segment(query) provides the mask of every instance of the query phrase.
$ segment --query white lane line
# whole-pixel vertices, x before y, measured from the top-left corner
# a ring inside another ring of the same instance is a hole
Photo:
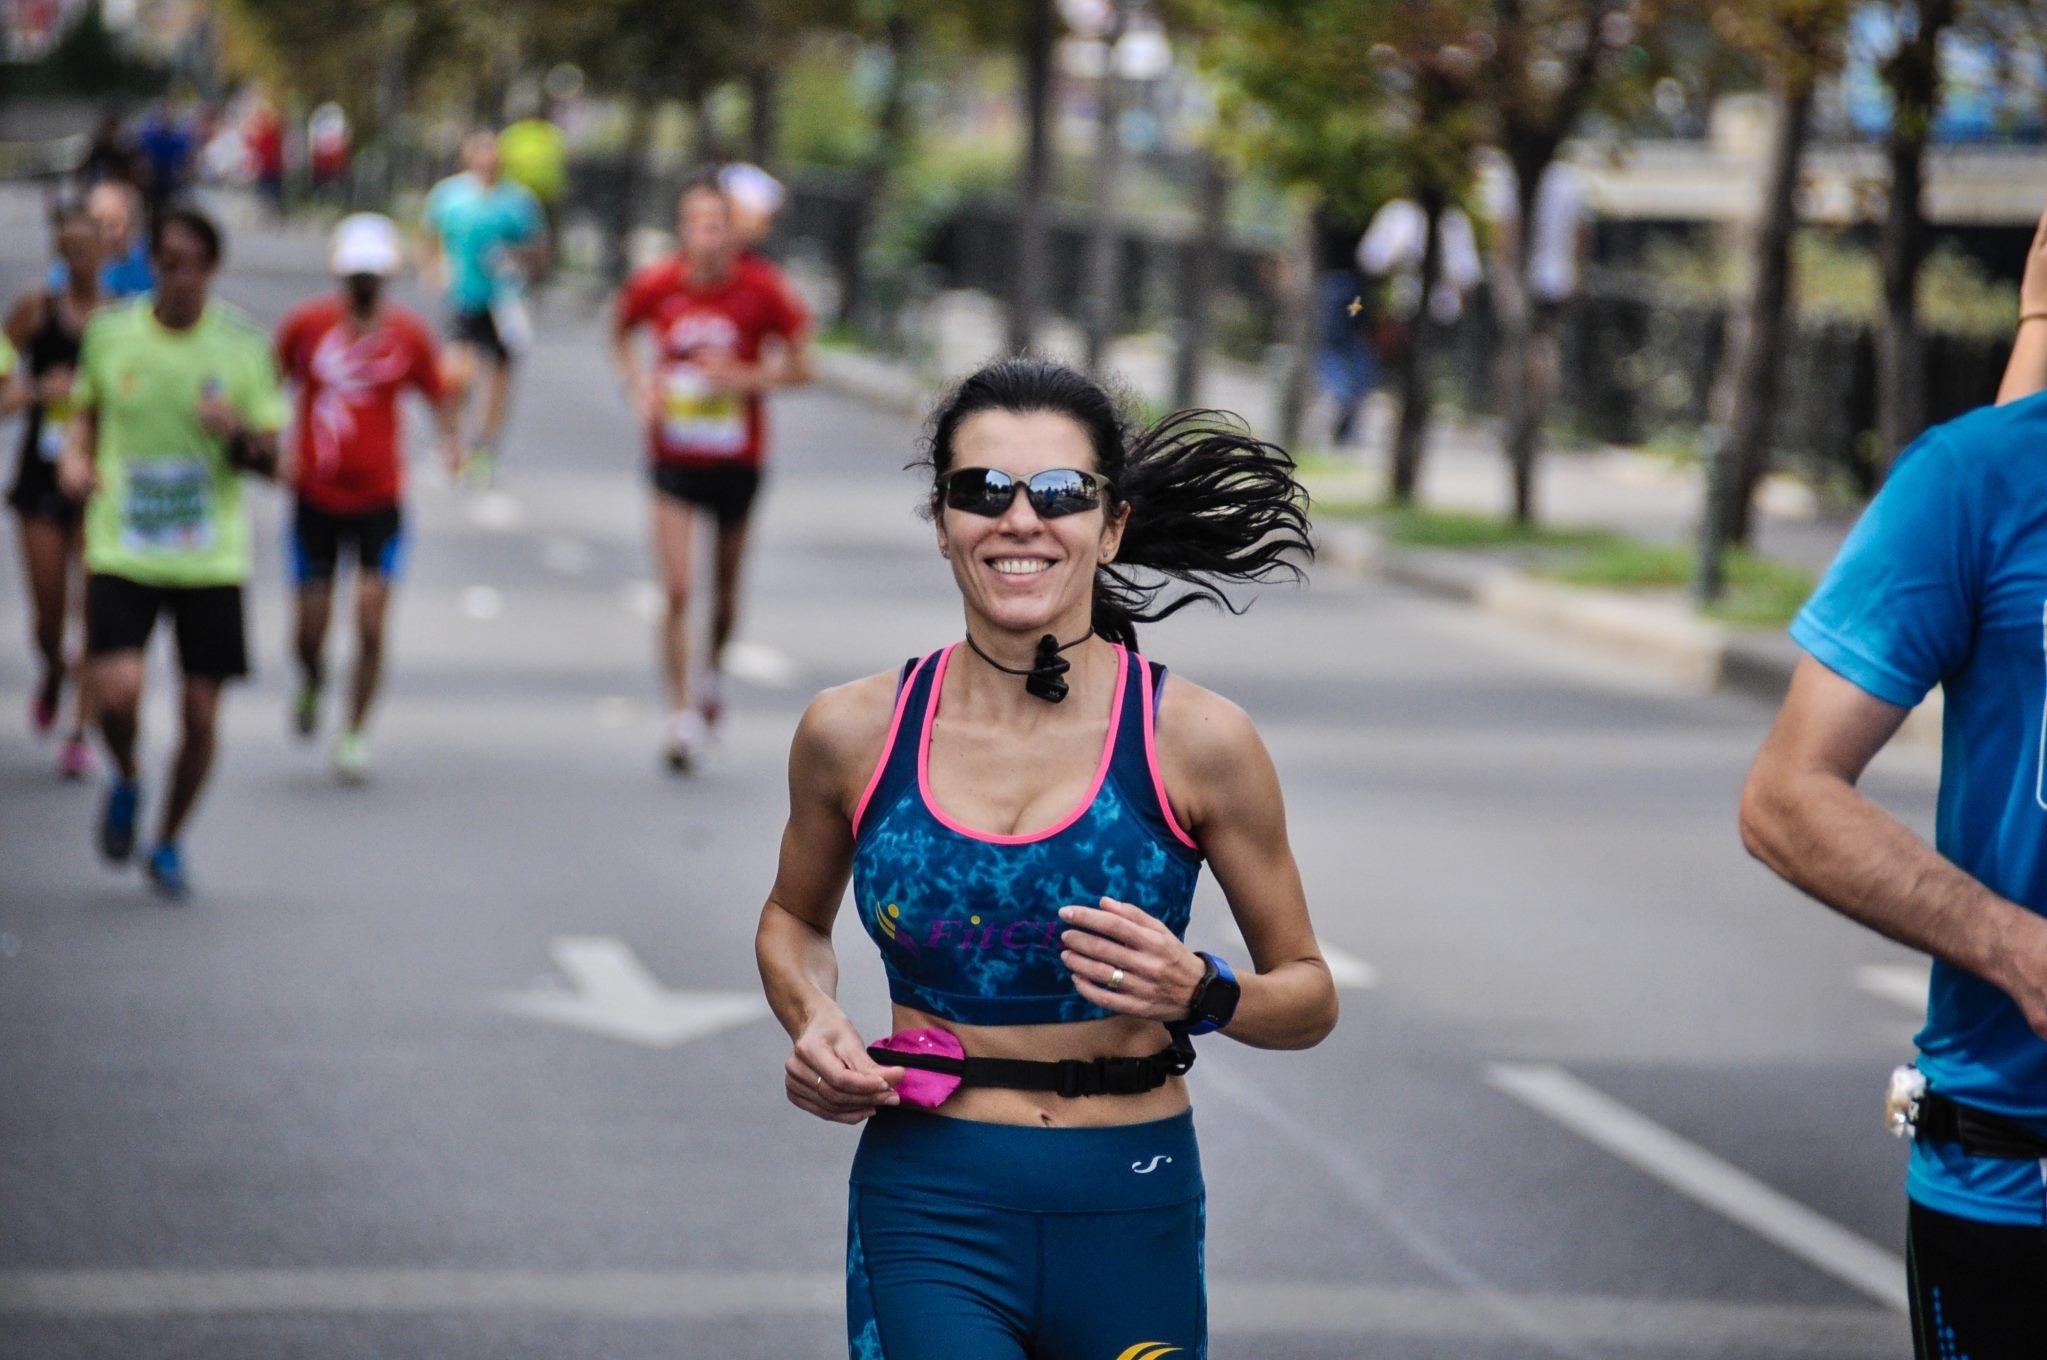
[[[1929,983],[1929,967],[1921,964],[1864,965],[1856,970],[1856,982],[1861,989],[1898,1004],[1916,1013],[1923,1014],[1926,1009]]]
[[[485,585],[473,585],[463,589],[460,595],[460,607],[463,614],[473,620],[486,621],[499,617],[503,613],[504,597],[498,589]]]
[[[24,1270],[0,1272],[0,1316],[147,1317],[314,1312],[376,1314],[476,1312],[682,1319],[750,1319],[768,1315],[828,1318],[844,1310],[844,1280],[837,1272],[329,1268],[264,1270]],[[1591,1345],[1825,1360],[1861,1360],[1905,1351],[1896,1317],[1874,1308],[1774,1304],[1719,1300],[1671,1300],[1543,1293],[1511,1296],[1576,1340]],[[1458,1289],[1426,1286],[1223,1280],[1210,1285],[1211,1323],[1220,1332],[1346,1337],[1383,1336],[1474,1342],[1513,1341],[1515,1335]]]
[[[610,728],[621,728],[629,726],[640,720],[644,706],[627,696],[607,695],[595,700],[594,715],[599,726]]]
[[[1323,940],[1317,942],[1336,986],[1343,989],[1362,990],[1376,987],[1380,977],[1378,969],[1359,956]],[[1233,950],[1248,950],[1248,945],[1239,932],[1231,931],[1226,935],[1226,944]]]
[[[1903,1311],[1908,1307],[1903,1258],[1874,1245],[1552,1065],[1496,1063],[1487,1070],[1488,1083],[1541,1112],[1646,1173],[1888,1307]]]
[[[673,991],[657,980],[623,940],[602,936],[552,938],[548,951],[571,986],[565,990],[551,985],[499,997],[500,1006],[523,1015],[650,1048],[671,1048],[768,1015],[770,1007],[757,991]]]

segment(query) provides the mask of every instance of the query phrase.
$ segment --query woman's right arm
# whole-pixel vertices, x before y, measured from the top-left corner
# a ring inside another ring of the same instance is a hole
[[[791,1102],[808,1113],[836,1122],[855,1124],[869,1117],[877,1106],[898,1103],[893,1088],[903,1069],[881,1067],[867,1055],[865,1043],[836,1000],[838,969],[830,933],[849,879],[854,847],[849,796],[879,753],[892,704],[887,675],[824,692],[808,707],[792,743],[789,768],[790,816],[783,835],[776,881],[762,912],[756,938],[756,954],[768,1002],[795,1043],[785,1066],[785,1090]]]

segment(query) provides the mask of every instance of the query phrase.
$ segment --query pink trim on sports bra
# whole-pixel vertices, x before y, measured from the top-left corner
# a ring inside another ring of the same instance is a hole
[[[948,816],[934,801],[929,782],[929,761],[933,727],[951,654],[962,644],[954,642],[940,654],[925,711],[917,763],[919,793],[928,812],[949,830],[974,840],[1003,845],[1021,845],[1046,840],[1069,828],[1087,812],[1098,796],[1112,764],[1122,712],[1129,667],[1127,651],[1121,644],[1114,644],[1120,662],[1111,716],[1101,758],[1090,789],[1068,816],[1042,831],[1022,834],[995,834],[972,829]]]
[[[1178,822],[1167,794],[1156,750],[1155,731],[1157,715],[1151,668],[1140,656],[1139,660],[1144,718],[1144,750],[1156,799],[1166,824],[1173,835],[1189,848],[1198,850],[1199,846]]]
[[[857,839],[861,823],[868,806],[882,779],[892,754],[914,685],[924,666],[938,653],[933,652],[918,660],[902,683],[896,699],[891,725],[880,756],[853,813],[851,825],[853,835]]]

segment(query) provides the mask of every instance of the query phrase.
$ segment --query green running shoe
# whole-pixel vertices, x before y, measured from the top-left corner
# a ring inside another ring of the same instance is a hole
[[[336,776],[344,784],[358,785],[367,781],[369,770],[369,750],[366,738],[361,732],[350,731],[343,734],[337,739],[333,753],[333,765]]]
[[[292,706],[292,720],[295,733],[300,740],[309,740],[316,733],[318,726],[320,694],[318,688],[303,685],[297,693]]]

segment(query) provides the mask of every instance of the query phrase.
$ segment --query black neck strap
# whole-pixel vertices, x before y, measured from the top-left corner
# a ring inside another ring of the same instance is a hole
[[[1052,633],[1043,634],[1037,646],[1033,664],[1025,668],[1010,667],[990,656],[969,633],[967,637],[968,644],[975,654],[992,667],[1006,674],[1025,678],[1025,688],[1028,693],[1052,703],[1061,702],[1070,690],[1064,677],[1072,664],[1060,654],[1083,643],[1095,634],[1091,628],[1073,641],[1061,644]]]

